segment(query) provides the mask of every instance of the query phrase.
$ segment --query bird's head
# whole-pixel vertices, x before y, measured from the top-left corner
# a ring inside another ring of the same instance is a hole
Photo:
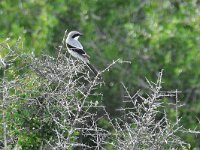
[[[78,40],[79,37],[83,35],[83,34],[77,31],[71,31],[70,33],[69,31],[68,38],[69,38],[73,39]]]

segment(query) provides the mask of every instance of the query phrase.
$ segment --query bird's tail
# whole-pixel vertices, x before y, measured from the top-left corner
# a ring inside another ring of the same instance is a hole
[[[99,72],[97,70],[92,64],[88,63],[87,64],[88,66],[93,73],[97,76]]]

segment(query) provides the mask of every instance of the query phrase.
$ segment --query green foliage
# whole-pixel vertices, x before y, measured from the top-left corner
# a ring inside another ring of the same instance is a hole
[[[78,30],[85,34],[84,38],[80,39],[87,52],[91,57],[91,61],[97,68],[102,69],[113,60],[119,58],[131,61],[133,64],[125,64],[117,66],[104,75],[106,85],[102,91],[104,95],[103,101],[107,109],[113,116],[118,115],[115,109],[121,107],[121,100],[123,100],[123,92],[120,82],[122,81],[129,87],[134,87],[135,92],[140,88],[146,88],[144,81],[146,76],[150,80],[155,79],[155,74],[164,68],[164,89],[177,89],[182,92],[181,97],[182,102],[187,104],[181,111],[184,126],[191,128],[200,128],[197,118],[199,119],[200,95],[200,84],[199,80],[200,76],[200,54],[199,49],[200,22],[199,1],[195,0],[186,1],[176,0],[168,0],[162,1],[154,0],[150,1],[132,0],[120,1],[122,0],[111,0],[107,1],[97,0],[67,0],[20,0],[16,1],[10,0],[2,0],[0,3],[0,43],[7,39],[12,46],[20,36],[23,42],[19,44],[20,50],[28,53],[32,52],[37,55],[44,53],[57,54],[56,47],[60,44],[65,30]],[[18,134],[21,146],[25,144],[29,145],[40,144],[38,138],[43,139],[37,130],[31,128],[39,128],[37,124],[40,118],[34,117],[34,107],[24,111],[22,108],[24,101],[22,100],[17,104],[12,104],[10,107],[14,105],[20,105],[14,114],[7,114],[8,119],[14,119],[13,124],[9,126],[14,130],[13,133]],[[23,74],[23,70],[16,70],[17,66],[22,65],[20,60],[16,59],[13,66],[8,70],[7,75],[10,79],[19,75]],[[23,99],[30,94],[39,94],[38,86],[32,84],[30,78],[34,79],[34,75],[30,72],[30,76],[26,88],[33,92],[26,92],[22,94]],[[199,138],[188,135],[184,136],[192,145],[192,147],[200,147]],[[17,127],[25,123],[23,122],[28,122],[27,127],[32,130],[28,133],[18,131]],[[0,58],[4,56],[4,50],[0,52]],[[23,119],[23,115],[31,119],[29,121]],[[173,118],[173,107],[170,112]],[[47,121],[47,129],[51,128]],[[1,77],[3,75],[2,70],[0,70]]]

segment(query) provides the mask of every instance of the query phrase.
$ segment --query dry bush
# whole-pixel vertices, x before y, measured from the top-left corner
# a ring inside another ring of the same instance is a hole
[[[156,149],[154,150],[161,149],[181,149],[185,148],[189,149],[190,145],[183,140],[179,135],[179,133],[188,133],[199,134],[199,131],[193,131],[185,129],[180,123],[181,118],[179,116],[178,109],[182,106],[178,99],[178,90],[170,91],[162,91],[161,87],[162,79],[162,75],[163,71],[161,71],[158,76],[157,82],[151,82],[147,80],[149,91],[147,94],[139,90],[138,92],[133,95],[129,94],[131,93],[124,84],[122,84],[124,88],[125,92],[125,100],[123,101],[124,107],[117,110],[125,113],[121,118],[116,119],[112,125],[113,125],[115,132],[115,144],[113,145],[115,149],[126,150],[130,150],[135,149],[133,150],[147,149],[151,150]],[[170,120],[170,116],[167,112],[169,108],[174,108],[176,113],[175,116],[175,121]],[[168,98],[173,99],[174,103],[169,103]]]
[[[104,107],[98,104],[102,96],[103,95],[95,91],[102,86],[103,82],[100,75],[107,70],[119,60],[115,61],[109,65],[106,69],[102,71],[96,76],[93,75],[86,65],[81,62],[70,57],[69,58],[59,50],[58,58],[55,58],[45,55],[38,58],[33,55],[23,55],[15,51],[14,48],[10,48],[9,45],[2,45],[2,48],[5,48],[9,51],[5,57],[1,59],[3,73],[1,85],[2,100],[1,103],[1,113],[3,117],[1,121],[2,125],[2,130],[3,136],[1,137],[2,145],[5,149],[14,147],[18,149],[29,146],[25,144],[33,140],[37,140],[37,136],[40,138],[38,142],[34,141],[32,145],[32,147],[43,149],[68,149],[73,148],[96,149],[101,149],[106,142],[106,138],[110,133],[104,129],[99,127],[97,123],[100,118],[96,116],[98,109],[102,109]],[[18,138],[19,132],[25,132],[24,139]],[[7,68],[9,62],[13,63]],[[19,70],[23,70],[19,76]],[[18,63],[21,65],[14,65]],[[21,68],[23,64],[23,69]]]
[[[39,58],[32,55],[21,54],[7,44],[1,44],[1,50],[6,49],[7,51],[0,61],[2,74],[1,78],[0,89],[1,98],[0,103],[1,122],[0,135],[0,147],[6,149],[93,149],[105,149],[110,146],[114,149],[124,150],[141,149],[178,149],[189,146],[177,134],[181,132],[188,133],[200,133],[196,131],[185,130],[180,123],[180,119],[178,115],[178,109],[180,105],[177,91],[161,91],[162,70],[160,73],[156,84],[147,80],[149,87],[149,93],[145,94],[139,91],[132,96],[124,84],[122,84],[125,91],[124,106],[117,110],[123,112],[124,115],[118,118],[111,119],[105,108],[100,101],[104,96],[97,91],[103,86],[103,81],[100,77],[104,72],[109,70],[112,66],[118,62],[124,62],[119,59],[113,62],[96,76],[93,75],[86,65],[79,61],[66,56],[63,52],[63,46],[61,46],[57,57],[55,58],[45,55]],[[167,104],[171,106],[176,110],[176,121],[170,120],[165,107]],[[107,120],[107,124],[113,129],[109,130],[99,126],[98,121],[102,119]],[[171,105],[165,102],[169,97],[175,99],[175,103]],[[97,115],[99,110],[105,110],[102,116]]]
[[[98,81],[98,77],[93,77],[86,69],[87,66],[83,64],[68,58],[64,55],[60,55],[58,59],[51,58],[48,56],[41,60],[33,60],[32,68],[46,81],[42,83],[42,87],[46,88],[40,92],[40,96],[45,97],[45,99],[42,103],[42,107],[47,110],[49,119],[51,119],[55,127],[53,130],[55,133],[55,137],[51,139],[47,142],[51,148],[58,149],[67,149],[77,147],[97,149],[100,149],[103,144],[106,140],[105,139],[108,134],[108,131],[98,127],[96,121],[97,119],[95,110],[99,107],[103,107],[97,105],[96,97],[102,96],[97,93],[93,92],[97,88],[102,85],[102,81]],[[89,140],[93,142],[92,146],[85,143],[81,139],[85,137],[89,137]]]

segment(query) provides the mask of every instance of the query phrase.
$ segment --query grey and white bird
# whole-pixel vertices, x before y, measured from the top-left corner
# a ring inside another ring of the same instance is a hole
[[[98,73],[98,72],[93,65],[90,64],[89,58],[90,58],[84,50],[82,44],[78,41],[79,37],[83,35],[83,34],[77,31],[70,31],[66,39],[66,46],[68,50],[69,53],[74,57],[82,61],[86,64],[88,65],[88,66],[92,71],[96,76]]]

